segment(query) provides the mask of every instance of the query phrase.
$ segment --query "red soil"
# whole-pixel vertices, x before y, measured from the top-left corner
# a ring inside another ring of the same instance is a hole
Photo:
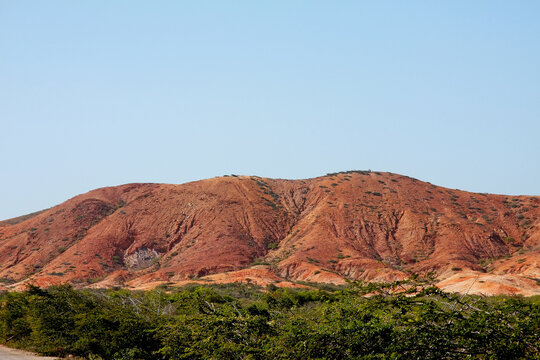
[[[442,287],[453,291],[492,294],[540,294],[540,197],[478,194],[439,187],[397,174],[369,172],[349,172],[305,180],[280,180],[243,176],[221,177],[179,185],[161,184],[134,184],[98,189],[71,199],[62,204],[20,221],[0,221],[0,277],[8,288],[21,288],[27,282],[46,285],[69,282],[79,286],[118,286],[146,288],[165,283],[248,281],[262,285],[271,284],[293,286],[296,281],[343,283],[347,280],[388,281],[407,278],[410,273],[436,272]]]

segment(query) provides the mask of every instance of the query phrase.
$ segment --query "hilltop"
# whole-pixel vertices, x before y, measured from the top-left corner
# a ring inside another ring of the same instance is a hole
[[[365,171],[348,171],[305,180],[288,180],[233,175],[180,184],[130,184],[93,190],[46,210],[26,216],[0,222],[0,276],[5,288],[20,288],[29,282],[43,286],[68,282],[80,287],[104,287],[151,288],[161,284],[181,285],[190,282],[252,282],[260,285],[299,286],[308,282],[344,283],[348,280],[389,281],[407,278],[413,273],[426,274],[434,271],[441,287],[450,291],[491,294],[540,294],[540,196],[511,196],[473,193],[440,187],[399,174]]]

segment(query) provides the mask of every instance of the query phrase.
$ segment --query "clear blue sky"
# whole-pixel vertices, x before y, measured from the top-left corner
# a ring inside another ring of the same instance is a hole
[[[284,178],[308,178],[339,170],[368,169],[400,173],[444,186],[478,192],[540,195],[540,1],[113,1],[0,1],[0,220],[52,206],[94,188],[131,182],[179,183],[231,173]]]

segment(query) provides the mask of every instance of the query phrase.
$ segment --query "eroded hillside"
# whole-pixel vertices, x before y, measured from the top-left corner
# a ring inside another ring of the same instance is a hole
[[[246,176],[221,177],[184,184],[134,184],[98,189],[76,197],[48,210],[14,221],[0,222],[0,277],[6,287],[21,287],[28,281],[43,285],[68,282],[81,286],[119,286],[145,288],[165,283],[249,281],[263,285],[273,283],[279,286],[296,286],[296,281],[343,283],[347,280],[387,281],[406,278],[412,273],[436,272],[441,287],[453,291],[491,294],[498,293],[518,293],[529,295],[540,293],[540,256],[540,197],[480,194],[448,189],[396,174],[361,171],[352,171],[305,180],[280,180]]]

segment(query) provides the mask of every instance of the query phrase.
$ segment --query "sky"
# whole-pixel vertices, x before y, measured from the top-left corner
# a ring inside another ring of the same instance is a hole
[[[180,183],[227,174],[256,175],[275,178],[309,178],[336,171],[366,169],[398,173],[447,187],[477,192],[540,195],[540,1],[530,1],[180,1],[0,1],[0,220],[51,207],[76,195],[100,187],[135,182]]]

